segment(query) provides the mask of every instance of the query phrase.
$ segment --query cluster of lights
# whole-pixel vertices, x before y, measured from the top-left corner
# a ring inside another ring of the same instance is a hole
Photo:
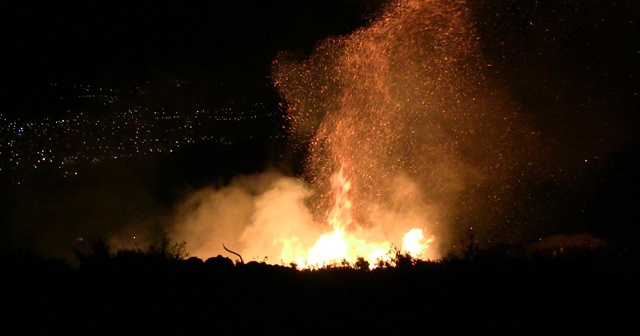
[[[230,122],[275,117],[277,113],[268,113],[263,105],[256,104],[243,109],[227,108],[217,110],[171,111],[163,107],[133,106],[118,112],[114,112],[98,117],[82,113],[72,114],[59,119],[45,118],[35,121],[9,120],[0,115],[0,172],[27,172],[47,167],[60,170],[64,176],[78,175],[73,166],[76,162],[97,163],[101,161],[161,153],[170,153],[182,145],[206,141],[216,141],[223,145],[233,145],[233,139],[219,134],[211,134],[211,127],[222,122]],[[21,177],[14,180],[21,181]]]

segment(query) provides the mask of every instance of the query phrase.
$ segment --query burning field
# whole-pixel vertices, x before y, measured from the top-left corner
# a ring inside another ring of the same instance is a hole
[[[179,177],[153,180],[149,169],[139,170],[119,160],[113,174],[80,174],[79,179],[46,187],[34,182],[34,194],[20,185],[18,200],[7,205],[25,225],[17,235],[10,226],[3,227],[3,238],[24,237],[37,252],[0,249],[0,330],[4,334],[172,334],[322,334],[337,333],[372,334],[438,333],[449,334],[637,334],[640,271],[637,235],[629,233],[637,227],[637,157],[636,125],[638,88],[627,91],[639,78],[614,58],[592,51],[629,32],[606,20],[624,12],[624,1],[594,2],[390,0],[365,27],[321,40],[310,52],[284,51],[269,59],[270,77],[286,115],[287,151],[272,168],[247,171],[231,168],[233,158],[255,152],[255,140],[228,147],[202,161],[202,151],[174,159],[208,168],[215,160],[234,176],[209,187],[190,185],[174,193]],[[156,183],[171,196],[160,202],[148,192]],[[75,257],[76,264],[38,256],[38,252]],[[616,55],[632,50],[625,60],[637,59],[636,45],[615,50]],[[624,19],[620,27],[635,27],[637,21]],[[277,2],[274,16],[290,3]],[[283,156],[297,157],[292,169]],[[206,186],[217,173],[206,171]],[[106,237],[90,246],[92,237]],[[630,110],[635,119],[625,119]]]
[[[420,259],[437,259],[454,246],[458,236],[469,229],[469,223],[485,229],[500,212],[515,186],[531,176],[533,163],[529,162],[538,136],[517,113],[509,99],[487,75],[490,65],[482,57],[468,8],[461,2],[423,1],[395,1],[369,25],[351,34],[324,40],[308,58],[284,52],[273,63],[273,82],[284,100],[291,127],[291,145],[306,153],[305,172],[301,178],[282,176],[275,172],[239,177],[228,186],[200,191],[186,200],[176,217],[172,238],[187,242],[194,256],[208,257],[219,254],[223,243],[235,247],[246,258],[311,267],[333,262],[354,263],[360,256],[373,265],[388,257],[390,251],[396,249]],[[509,229],[491,229],[493,235],[483,236],[488,242]]]

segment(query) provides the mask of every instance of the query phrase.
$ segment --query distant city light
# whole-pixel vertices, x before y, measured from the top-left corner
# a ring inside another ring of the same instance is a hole
[[[9,120],[0,114],[0,170],[4,172],[12,172],[17,176],[15,181],[22,180],[21,176],[32,171],[49,167],[60,170],[63,176],[69,176],[73,172],[61,171],[81,162],[96,163],[108,159],[119,159],[159,153],[171,153],[182,145],[208,141],[212,141],[221,145],[230,145],[240,138],[251,139],[251,133],[229,133],[229,129],[234,129],[231,123],[268,119],[283,120],[280,111],[268,111],[263,104],[236,104],[232,107],[209,109],[198,108],[172,111],[155,103],[145,105],[136,104],[111,110],[107,113],[88,113],[66,108],[64,116],[59,119],[48,117],[37,120]],[[89,85],[70,85],[70,92],[77,92],[76,97],[94,102],[97,110],[106,101],[114,102],[120,100],[119,94],[128,91],[102,88],[93,90]],[[279,138],[279,135],[271,135],[271,139]],[[72,101],[72,96],[62,98]],[[61,86],[51,83],[52,88]],[[218,134],[211,129],[219,129]]]

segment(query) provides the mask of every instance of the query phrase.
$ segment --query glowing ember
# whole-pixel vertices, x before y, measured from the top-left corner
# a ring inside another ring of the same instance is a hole
[[[453,223],[477,223],[481,217],[486,225],[491,225],[492,215],[500,213],[503,203],[495,201],[512,192],[510,182],[524,167],[511,160],[528,151],[535,137],[521,124],[517,112],[487,71],[470,11],[464,1],[395,0],[368,26],[349,35],[330,38],[322,42],[309,57],[301,59],[294,53],[283,52],[274,60],[272,77],[279,92],[285,100],[295,146],[305,146],[308,154],[305,164],[304,181],[259,182],[256,187],[241,189],[249,198],[245,205],[252,215],[229,215],[229,211],[216,203],[227,221],[247,221],[239,242],[247,259],[268,256],[276,262],[296,263],[301,267],[311,267],[334,262],[356,262],[360,256],[374,266],[395,256],[392,249],[402,244],[400,251],[416,258],[436,259],[452,240],[448,235],[460,233],[465,227]]]
[[[465,1],[393,0],[370,25],[349,35],[331,38],[322,42],[310,57],[301,59],[290,53],[282,53],[274,62],[274,83],[286,101],[293,132],[301,144],[309,145],[305,173],[314,191],[310,204],[316,218],[327,212],[332,240],[347,240],[347,260],[352,260],[355,242],[352,234],[367,242],[403,241],[403,251],[415,256],[439,257],[438,252],[426,248],[432,241],[429,234],[436,231],[440,249],[452,240],[442,235],[456,234],[464,226],[456,227],[451,223],[477,222],[482,217],[485,225],[491,225],[491,217],[500,211],[501,203],[473,202],[468,200],[501,199],[511,192],[509,181],[522,166],[513,159],[526,152],[536,137],[520,122],[516,111],[490,75],[480,47],[472,12]],[[344,257],[336,252],[326,258]]]

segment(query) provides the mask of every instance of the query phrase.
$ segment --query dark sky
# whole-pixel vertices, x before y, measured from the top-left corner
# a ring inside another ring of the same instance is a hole
[[[353,0],[314,1],[310,0],[287,1],[279,0],[269,1],[223,0],[192,3],[177,1],[123,1],[3,2],[0,6],[0,41],[5,59],[1,68],[3,81],[11,83],[27,83],[40,80],[73,80],[77,81],[146,79],[172,76],[187,80],[200,80],[238,86],[263,80],[269,72],[270,63],[278,52],[284,50],[309,51],[318,40],[327,36],[346,33],[363,24],[375,9],[377,1]]]
[[[230,92],[260,90],[267,84],[270,64],[278,52],[288,50],[309,52],[318,41],[328,36],[347,33],[366,23],[385,2],[381,0],[272,0],[268,1],[222,0],[205,2],[155,1],[3,1],[0,5],[0,43],[4,60],[0,66],[3,99],[12,99],[11,91],[41,81],[110,82],[173,78],[227,86]],[[640,5],[631,0],[599,1],[521,1],[501,0],[468,2],[476,15],[476,26],[479,31],[487,58],[494,63],[505,83],[521,99],[538,101],[527,94],[535,87],[574,96],[578,94],[614,95],[630,104],[629,92],[637,89],[639,60],[637,36]],[[582,92],[565,92],[569,87],[578,88]]]

